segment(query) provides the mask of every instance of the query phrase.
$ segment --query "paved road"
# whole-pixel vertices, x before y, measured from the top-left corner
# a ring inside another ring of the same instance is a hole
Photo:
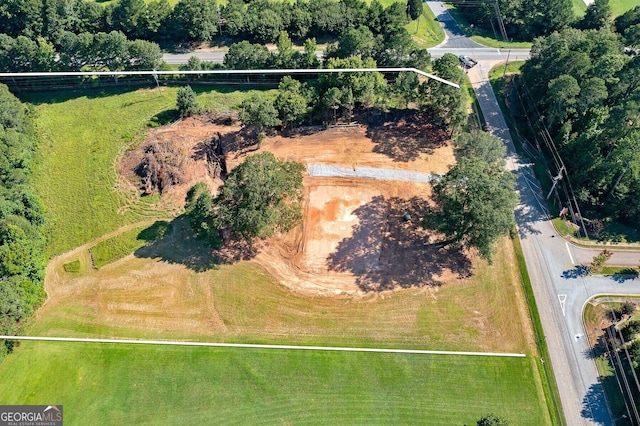
[[[428,50],[433,58],[438,58],[442,56],[446,53],[452,53],[457,56],[462,55],[467,55],[478,60],[515,60],[526,60],[530,55],[530,49],[502,49],[490,48],[476,44],[472,47],[449,47],[441,46],[429,49]],[[194,52],[175,54],[163,54],[163,60],[169,64],[186,64],[191,56],[196,56],[202,61],[218,63],[223,63],[226,52],[220,51],[207,52],[195,51]],[[318,50],[317,54],[319,58],[322,58],[323,52]]]
[[[442,26],[445,33],[445,41],[436,47],[459,48],[480,48],[485,47],[467,37],[448,11],[445,5],[439,1],[427,1],[426,3]]]
[[[518,230],[550,354],[566,419],[569,425],[595,424],[600,425],[613,425],[611,419],[586,338],[582,320],[582,311],[585,304],[592,296],[599,294],[640,294],[640,279],[621,282],[605,277],[583,276],[575,272],[576,263],[588,263],[598,251],[576,247],[557,235],[544,204],[543,196],[528,159],[519,159],[516,153],[507,127],[488,79],[488,72],[497,62],[480,61],[478,65],[469,71],[469,76],[490,132],[503,140],[508,147],[508,167],[516,173],[521,203],[515,211]],[[631,252],[615,252],[613,260],[618,264],[637,265],[640,254]]]

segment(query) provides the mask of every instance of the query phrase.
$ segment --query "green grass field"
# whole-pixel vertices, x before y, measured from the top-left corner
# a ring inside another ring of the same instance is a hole
[[[154,116],[175,107],[176,88],[162,88],[162,91],[146,89],[131,91],[120,90],[35,94],[27,94],[22,97],[23,101],[35,103],[35,120],[40,143],[34,163],[33,183],[46,208],[45,232],[48,238],[48,255],[57,255],[126,224],[146,219],[167,217],[174,213],[160,210],[156,207],[157,197],[141,197],[133,190],[118,181],[116,167],[117,159],[121,153],[143,139],[149,122]],[[230,108],[255,92],[251,90],[243,92],[227,87],[198,89],[204,107],[210,110]]]
[[[640,0],[608,0],[611,7],[613,15],[617,16],[621,15],[627,11],[632,9],[637,6],[640,6]]]
[[[508,419],[511,425],[548,425],[533,377],[533,358],[516,359],[449,356],[314,352],[269,350],[197,348],[44,342],[25,342],[0,367],[0,400],[5,404],[64,404],[65,424],[181,424],[197,422],[224,424],[411,424],[470,425],[483,415],[493,411]]]
[[[573,11],[575,16],[578,17],[583,17],[586,10],[586,6],[583,0],[571,0]]]

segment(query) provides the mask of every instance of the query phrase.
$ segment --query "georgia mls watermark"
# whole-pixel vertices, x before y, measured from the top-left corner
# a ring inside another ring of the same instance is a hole
[[[0,426],[63,426],[63,405],[0,405]]]

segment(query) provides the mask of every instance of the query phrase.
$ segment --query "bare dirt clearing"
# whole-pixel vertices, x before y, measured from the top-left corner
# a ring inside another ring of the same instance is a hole
[[[470,275],[471,263],[467,256],[428,244],[429,236],[419,224],[430,193],[429,184],[373,181],[368,179],[316,178],[306,177],[305,182],[305,214],[303,223],[298,229],[265,242],[255,260],[290,287],[332,293],[387,290],[399,287],[438,285],[451,278]],[[392,122],[382,122],[375,126],[338,127],[288,136],[277,135],[265,139],[258,150],[247,133],[235,126],[218,123],[223,120],[203,116],[188,119],[163,128],[151,130],[146,141],[121,160],[121,171],[133,185],[139,180],[134,170],[149,143],[171,143],[187,157],[184,183],[172,187],[162,196],[166,200],[181,206],[188,188],[198,181],[204,181],[214,191],[223,182],[212,173],[206,159],[198,153],[203,145],[213,138],[220,138],[225,148],[227,165],[230,170],[244,160],[248,154],[258,151],[271,151],[280,159],[308,164],[331,164],[347,166],[408,170],[424,173],[444,173],[455,160],[452,149],[446,142],[441,131],[430,126],[420,117],[414,115]],[[409,221],[401,219],[406,213],[412,215]]]
[[[221,184],[221,180],[213,176],[201,149],[203,144],[220,135],[224,142],[229,170],[244,160],[247,155],[254,152],[271,151],[281,160],[300,162],[305,165],[319,163],[342,165],[350,167],[373,167],[416,171],[426,173],[446,173],[448,165],[455,163],[452,147],[440,136],[429,135],[430,128],[413,123],[385,124],[375,127],[358,126],[343,128],[335,128],[287,137],[279,135],[268,137],[264,140],[259,151],[248,133],[242,133],[240,126],[223,124],[219,118],[200,116],[180,121],[172,125],[150,130],[147,139],[135,149],[125,154],[120,162],[119,170],[133,188],[141,188],[140,178],[136,174],[135,170],[144,154],[144,149],[152,143],[170,142],[179,151],[184,153],[186,159],[184,183],[174,186],[162,196],[166,201],[181,205],[188,189],[198,181],[205,182],[213,191]],[[405,154],[394,153],[387,145],[396,147]],[[383,137],[388,132],[388,139]]]

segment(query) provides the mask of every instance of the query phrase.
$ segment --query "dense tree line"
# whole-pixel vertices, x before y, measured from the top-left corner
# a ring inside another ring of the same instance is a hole
[[[598,30],[586,30],[568,29],[535,41],[532,50],[532,58],[524,65],[522,79],[540,115],[540,121],[550,132],[566,165],[578,199],[590,211],[596,209],[608,215],[636,225],[640,222],[640,100],[640,55],[625,54],[620,35],[605,27]]]
[[[483,0],[479,2],[475,0],[457,0],[453,2],[469,22],[482,28],[489,32],[500,34],[500,18],[504,25],[508,38],[516,40],[532,40],[536,37],[550,34],[555,31],[561,30],[569,26],[576,19],[573,14],[571,0]]]
[[[281,31],[286,31],[292,38],[301,39],[323,35],[339,35],[348,29],[365,25],[375,34],[384,34],[407,23],[410,17],[417,17],[421,11],[422,3],[414,0],[396,3],[384,9],[378,0],[373,0],[370,5],[361,0],[300,0],[293,3],[277,0],[230,0],[223,6],[217,4],[215,0],[180,0],[172,7],[167,0],[120,0],[105,7],[92,0],[5,0],[0,5],[0,28],[8,35],[15,38],[22,35],[34,40],[40,36],[57,47],[66,31],[76,34],[121,31],[129,38],[171,43],[210,41],[217,34],[243,39],[253,39],[260,42],[275,42]]]
[[[16,39],[4,34],[0,34],[0,70],[8,72],[57,71],[100,70],[148,70],[157,69],[162,63],[162,54],[158,45],[154,43],[142,40],[128,40],[123,33],[116,31],[108,33],[82,33],[77,35],[70,32],[64,32],[61,37],[57,48],[41,36],[35,40],[20,35]]]
[[[388,80],[379,72],[339,72],[327,74],[321,74],[317,81],[302,84],[288,76],[283,78],[280,83],[277,97],[272,101],[256,96],[246,100],[240,105],[240,119],[246,126],[255,128],[259,133],[267,129],[279,127],[285,128],[306,122],[318,122],[333,123],[342,119],[350,121],[355,111],[367,111],[373,108],[384,110],[391,108],[406,108],[411,104],[429,115],[437,124],[450,129],[452,133],[457,131],[466,118],[466,94],[464,90],[458,89],[433,80],[420,81],[414,73],[407,72],[397,75],[395,79]],[[461,85],[464,75],[458,64],[458,58],[451,54],[447,54],[433,62],[432,70],[434,74]],[[330,58],[323,66],[328,69],[361,68],[375,68],[377,64],[373,58],[362,59],[359,55],[346,58]]]
[[[26,109],[8,90],[6,86],[0,84],[0,333],[4,335],[18,334],[20,326],[44,300],[43,280],[45,263],[44,252],[45,241],[41,231],[41,226],[44,221],[40,201],[34,196],[29,185],[30,163],[35,147],[35,139],[33,129]],[[0,360],[11,347],[12,342],[4,341],[0,348]]]

